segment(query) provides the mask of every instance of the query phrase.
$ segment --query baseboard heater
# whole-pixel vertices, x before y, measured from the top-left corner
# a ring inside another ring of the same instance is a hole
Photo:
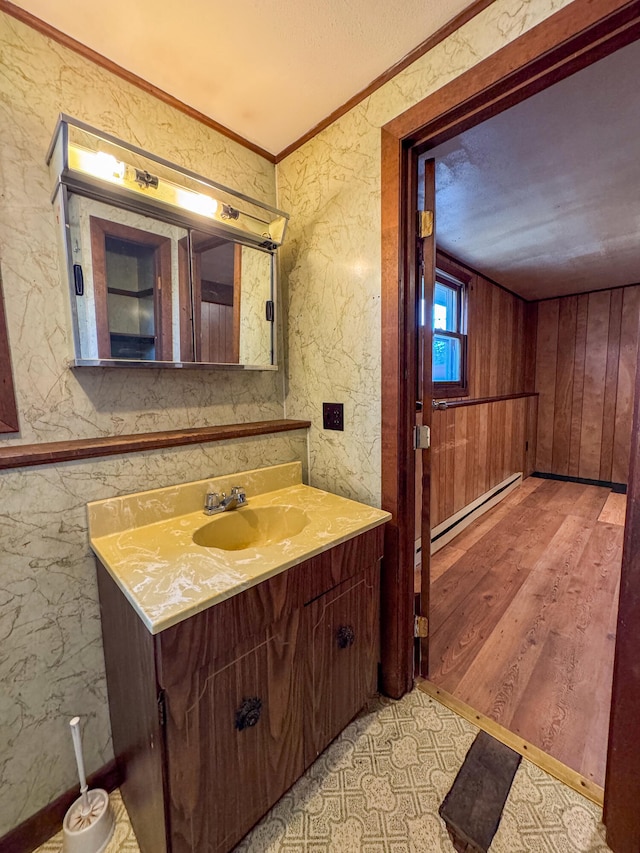
[[[483,514],[496,505],[521,484],[524,475],[520,472],[511,475],[501,482],[431,530],[431,554],[434,554]]]

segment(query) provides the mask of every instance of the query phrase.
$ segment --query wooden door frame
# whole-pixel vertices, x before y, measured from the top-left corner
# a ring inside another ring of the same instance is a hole
[[[417,151],[424,151],[501,112],[640,37],[640,0],[574,0],[570,4],[449,83],[384,126],[381,133],[382,180],[382,228],[382,506],[393,514],[392,521],[386,525],[384,564],[382,582],[382,656],[381,689],[387,694],[398,699],[413,685],[413,620],[414,614],[413,569],[415,499],[415,452],[411,441],[415,411],[416,359],[415,289],[416,277],[415,241],[406,239],[415,221],[415,179],[411,165]]]
[[[382,180],[382,506],[393,514],[392,521],[386,525],[381,595],[382,643],[381,690],[398,699],[413,685],[413,622],[414,618],[413,563],[415,504],[415,456],[411,436],[415,407],[417,329],[415,319],[416,260],[414,239],[409,239],[415,224],[415,153],[426,151],[640,38],[640,0],[576,0],[384,126],[381,140]],[[628,853],[637,850],[639,823],[635,816],[640,786],[635,768],[640,749],[636,720],[640,680],[635,674],[634,640],[640,620],[640,596],[635,593],[625,605],[634,624],[619,626],[614,667],[615,711],[613,715],[605,792],[612,791],[611,801],[606,802],[607,836],[617,851]],[[640,558],[637,554],[640,530],[640,460],[631,466],[629,482],[630,505],[628,510],[621,589],[625,589],[625,575],[640,575]],[[623,717],[632,729],[625,737],[615,731],[615,720]],[[636,428],[640,428],[639,400],[640,368],[636,378]],[[626,761],[615,762],[611,756],[624,745]],[[640,438],[632,439],[632,459],[639,455]],[[632,792],[631,801],[618,793],[627,789]]]

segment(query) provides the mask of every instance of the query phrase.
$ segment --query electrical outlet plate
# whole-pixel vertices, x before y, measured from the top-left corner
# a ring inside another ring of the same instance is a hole
[[[343,431],[344,429],[344,407],[342,403],[323,403],[323,428],[325,429]]]

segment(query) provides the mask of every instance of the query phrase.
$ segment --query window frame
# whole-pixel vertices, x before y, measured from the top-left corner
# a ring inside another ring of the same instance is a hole
[[[442,337],[454,338],[460,341],[460,380],[453,382],[433,380],[433,366],[432,369],[432,391],[434,399],[464,397],[469,396],[468,355],[468,311],[469,287],[472,276],[437,252],[436,257],[436,269],[435,282],[457,290],[457,327],[458,331],[454,332],[434,328],[432,323],[432,345],[436,333]],[[435,304],[435,285],[434,287],[434,306]]]

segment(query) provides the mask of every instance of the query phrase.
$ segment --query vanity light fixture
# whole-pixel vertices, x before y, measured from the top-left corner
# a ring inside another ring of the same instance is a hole
[[[288,218],[286,213],[173,164],[66,115],[61,114],[46,158],[55,183],[54,196],[61,184],[71,191],[101,200],[145,210],[152,215],[154,211],[170,216],[179,224],[195,226],[201,230],[221,233],[240,241],[272,251],[282,243]]]

